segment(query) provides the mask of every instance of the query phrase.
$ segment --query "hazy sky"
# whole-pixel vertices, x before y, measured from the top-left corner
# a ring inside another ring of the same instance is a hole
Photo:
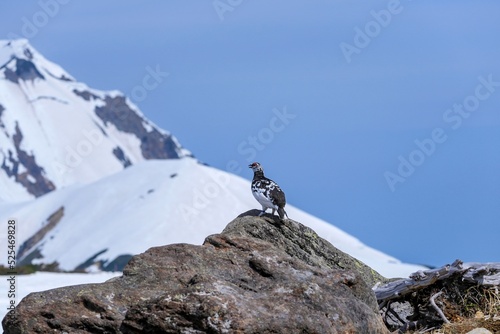
[[[369,245],[408,262],[441,265],[459,258],[465,261],[500,261],[500,45],[498,38],[500,31],[500,1],[427,0],[351,1],[266,1],[262,0],[178,1],[85,1],[65,0],[11,1],[0,4],[0,38],[25,37],[47,58],[60,65],[77,79],[96,89],[122,91],[155,123],[172,133],[202,161],[250,179],[253,173],[245,166],[252,161],[262,162],[267,176],[278,182],[286,193],[288,202],[341,228]]]

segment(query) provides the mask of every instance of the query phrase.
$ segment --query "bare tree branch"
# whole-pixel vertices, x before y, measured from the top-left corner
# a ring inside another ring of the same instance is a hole
[[[440,308],[436,305],[435,300],[438,296],[442,294],[442,291],[439,292],[431,296],[430,301],[431,304],[436,311],[444,322],[446,323],[450,323],[450,322],[446,317]]]

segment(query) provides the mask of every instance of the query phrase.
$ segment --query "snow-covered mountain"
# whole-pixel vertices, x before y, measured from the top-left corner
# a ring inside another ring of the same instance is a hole
[[[158,128],[144,117],[137,107],[130,102],[124,95],[117,91],[105,92],[94,90],[79,82],[57,65],[47,60],[30,45],[27,40],[0,41],[0,185],[1,189],[0,200],[22,200],[41,196],[51,191],[77,183],[87,183],[122,170],[130,165],[146,159],[160,159],[177,158],[189,155],[170,134]]]
[[[105,92],[94,90],[78,82],[62,69],[44,58],[24,40],[0,41],[0,222],[16,218],[18,255],[19,263],[55,263],[63,270],[83,269],[90,270],[95,268],[109,270],[120,268],[129,257],[154,246],[183,242],[200,244],[207,235],[218,233],[236,216],[258,206],[250,191],[250,182],[238,176],[200,164],[171,134],[157,127],[145,118],[139,110],[119,92]],[[337,247],[364,262],[387,277],[404,276],[423,267],[403,263],[392,257],[367,246],[355,238],[333,226],[288,204],[287,211],[291,218],[309,226]],[[0,231],[0,243],[5,244],[7,230]],[[0,265],[6,259],[0,258]]]

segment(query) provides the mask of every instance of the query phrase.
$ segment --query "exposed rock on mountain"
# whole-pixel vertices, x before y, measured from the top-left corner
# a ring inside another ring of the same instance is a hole
[[[221,233],[207,237],[203,245],[176,244],[152,248],[142,254],[133,257],[125,268],[123,276],[101,284],[92,284],[68,287],[30,294],[18,306],[15,314],[5,317],[3,323],[5,333],[37,332],[104,333],[388,333],[378,313],[378,308],[371,286],[374,282],[385,279],[371,269],[338,250],[306,226],[291,220],[280,222],[277,217],[255,217],[260,211],[252,210],[235,219]]]

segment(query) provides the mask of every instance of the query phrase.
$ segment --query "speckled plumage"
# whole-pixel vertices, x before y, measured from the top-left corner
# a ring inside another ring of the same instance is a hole
[[[264,176],[263,168],[257,161],[248,166],[254,171],[254,175],[251,186],[252,193],[255,198],[262,206],[262,211],[260,215],[263,215],[268,208],[272,209],[272,215],[277,210],[281,220],[286,216],[288,217],[284,209],[286,202],[285,194],[284,193],[276,182]]]

